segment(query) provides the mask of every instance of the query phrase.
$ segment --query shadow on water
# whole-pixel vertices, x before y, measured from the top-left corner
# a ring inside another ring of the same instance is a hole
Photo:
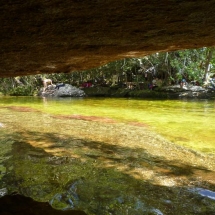
[[[142,148],[133,148],[126,146],[111,145],[105,142],[93,141],[86,139],[79,139],[69,136],[58,137],[60,135],[53,133],[31,132],[20,132],[11,137],[13,140],[11,151],[5,152],[5,159],[1,162],[6,169],[1,178],[0,185],[2,188],[6,188],[8,193],[16,192],[42,202],[48,202],[54,208],[63,210],[74,209],[79,209],[84,211],[88,214],[104,215],[109,214],[122,215],[126,214],[130,215],[155,214],[159,215],[164,214],[173,215],[182,214],[186,215],[197,214],[214,214],[215,208],[215,201],[205,196],[198,195],[189,189],[198,187],[215,191],[215,184],[210,178],[214,179],[215,173],[204,166],[196,164],[190,165],[181,162],[177,158],[169,160],[164,157],[152,154]]]
[[[86,213],[82,211],[75,210],[63,211],[54,209],[47,203],[34,201],[32,198],[23,196],[23,195],[18,194],[14,193],[10,195],[6,195],[0,198],[0,214],[3,215],[36,215],[40,214],[53,215],[86,215]]]

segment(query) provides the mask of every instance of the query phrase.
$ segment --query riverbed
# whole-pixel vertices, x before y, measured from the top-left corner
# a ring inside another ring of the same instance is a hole
[[[214,199],[207,196],[197,195],[199,189],[208,190],[213,193],[215,189],[215,162],[214,127],[215,105],[214,101],[202,100],[155,100],[99,98],[70,98],[52,99],[28,97],[1,97],[0,110],[0,119],[1,169],[0,184],[2,193],[8,193],[17,192],[23,195],[31,197],[38,201],[49,202],[54,208],[63,210],[74,209],[84,210],[88,214],[119,214],[207,214],[215,209]]]

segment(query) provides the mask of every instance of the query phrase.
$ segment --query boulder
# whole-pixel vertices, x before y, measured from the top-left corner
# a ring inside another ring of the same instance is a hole
[[[69,84],[62,84],[60,85],[49,85],[45,91],[40,91],[39,95],[43,97],[84,97],[86,95],[84,91],[76,87]]]

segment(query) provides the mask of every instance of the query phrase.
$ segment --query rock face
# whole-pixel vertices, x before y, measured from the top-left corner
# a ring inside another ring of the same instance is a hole
[[[170,51],[189,48],[196,48],[206,46],[215,46],[215,39],[214,41],[215,30],[214,26],[215,20],[215,14],[214,12],[215,4],[214,0],[203,1],[155,0],[150,1],[132,0],[125,0],[121,1],[111,0],[42,0],[1,0],[0,9],[0,19],[1,23],[0,34],[0,77],[4,77],[44,73],[65,73],[87,69],[99,66],[109,62],[127,57],[133,57],[144,56],[155,52],[164,51]]]

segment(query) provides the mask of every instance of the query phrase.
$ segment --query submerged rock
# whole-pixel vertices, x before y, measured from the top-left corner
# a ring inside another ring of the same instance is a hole
[[[200,195],[204,197],[206,197],[210,199],[215,200],[215,192],[213,192],[213,191],[201,188],[192,188],[194,189],[190,189],[190,191]]]

